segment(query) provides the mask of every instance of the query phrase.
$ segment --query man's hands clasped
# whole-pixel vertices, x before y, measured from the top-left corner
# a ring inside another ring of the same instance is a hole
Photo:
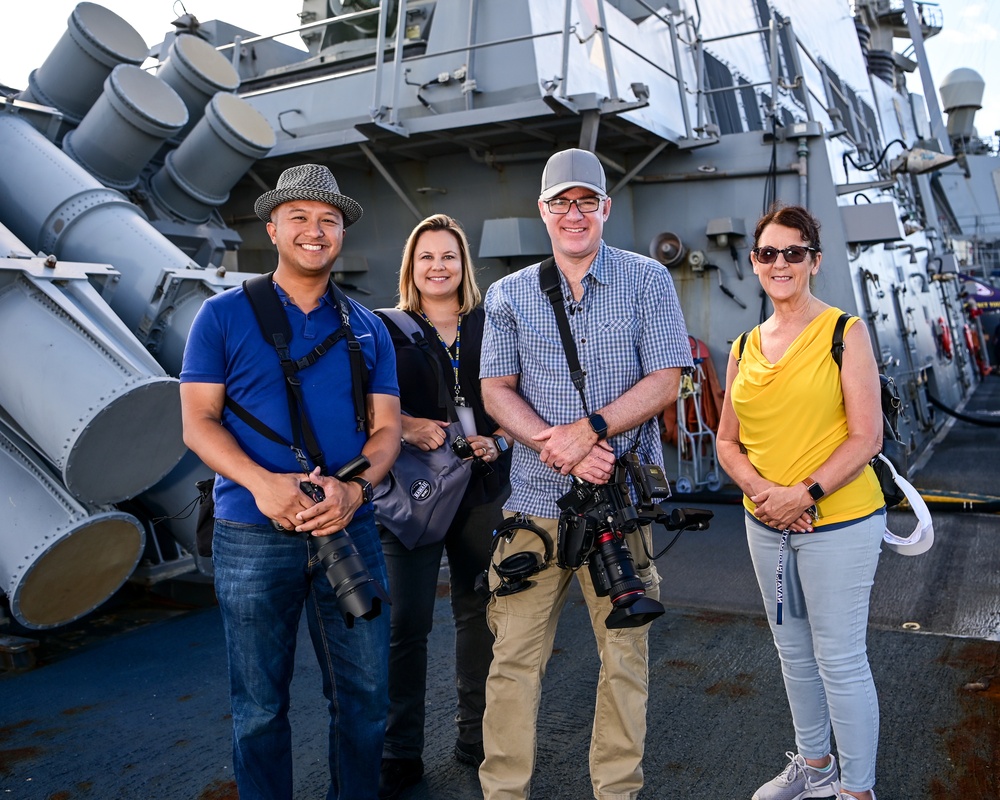
[[[307,532],[314,536],[330,535],[347,527],[363,500],[361,487],[355,482],[343,482],[321,474],[317,467],[309,476],[297,473],[271,474],[263,487],[254,493],[258,508],[283,530],[290,532]],[[310,482],[320,487],[325,495],[325,499],[317,503],[299,487],[301,482]]]
[[[585,417],[573,423],[554,426],[541,431],[532,438],[543,446],[538,456],[544,464],[564,475],[572,475],[590,483],[603,484],[610,480],[614,469],[615,457],[613,450],[606,441],[600,441]]]

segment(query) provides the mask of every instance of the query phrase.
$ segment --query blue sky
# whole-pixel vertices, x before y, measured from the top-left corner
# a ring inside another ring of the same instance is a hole
[[[979,72],[987,82],[982,111],[977,115],[976,126],[980,135],[987,136],[1000,127],[1000,0],[936,0],[944,16],[944,31],[927,41],[926,46],[934,80],[939,83],[952,69],[969,66]],[[258,33],[269,33],[296,27],[301,4],[295,0],[271,0],[249,3],[244,0],[97,0],[103,5],[121,16],[139,32],[150,46],[161,41],[172,20],[186,9],[203,20],[222,19]],[[4,3],[3,24],[0,28],[0,82],[18,88],[26,86],[28,73],[40,64],[65,30],[65,21],[79,0],[44,0],[44,21],[40,22],[39,3]],[[911,90],[922,93],[918,80],[911,83]],[[286,43],[302,45],[296,37],[289,37]],[[897,49],[902,50],[907,42],[897,42]]]

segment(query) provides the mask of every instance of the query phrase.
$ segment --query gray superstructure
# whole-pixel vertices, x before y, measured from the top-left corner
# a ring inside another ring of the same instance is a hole
[[[123,549],[147,580],[211,566],[192,556],[195,515],[169,520],[197,498],[193,483],[208,472],[181,444],[176,377],[189,324],[204,299],[274,265],[273,248],[251,205],[288,165],[326,163],[367,214],[348,236],[334,276],[351,295],[371,308],[394,304],[402,240],[418,219],[442,211],[464,222],[484,285],[541,258],[549,245],[535,207],[542,164],[556,150],[573,146],[594,150],[605,164],[615,210],[604,232],[608,243],[658,258],[672,274],[692,337],[704,343],[717,370],[724,373],[730,343],[767,313],[748,259],[754,221],[773,200],[806,204],[823,222],[824,261],[815,292],[866,320],[882,366],[903,393],[902,435],[917,456],[946,422],[927,397],[958,408],[983,374],[982,319],[969,312],[967,274],[989,283],[1000,241],[995,151],[973,129],[983,83],[972,70],[959,70],[942,81],[940,104],[922,49],[943,23],[936,5],[905,0],[779,0],[667,0],[353,0],[306,0],[288,7],[288,37],[259,36],[230,21],[180,20],[144,64],[145,44],[126,21],[93,3],[80,3],[68,21],[67,33],[21,91],[0,101],[0,243],[0,320],[22,332],[0,391],[0,421],[47,471],[37,482],[68,492],[78,517],[127,500],[130,524],[147,535]],[[35,559],[40,585],[78,578],[65,561],[47,578],[41,556],[67,537],[44,532],[66,527],[43,516],[0,515],[0,531],[10,537],[0,554],[0,584],[14,618],[30,628],[63,624],[94,608],[127,579],[131,568],[108,572],[96,588],[37,625],[10,601],[24,581],[20,560]],[[100,549],[83,547],[75,565],[80,574],[100,571]],[[78,481],[65,449],[78,439],[89,447]],[[693,481],[669,444],[670,477],[689,489]],[[79,319],[71,325],[49,310],[58,291]],[[77,333],[60,335],[83,350],[79,356],[47,344],[68,324]],[[923,96],[906,90],[906,72],[923,79]]]

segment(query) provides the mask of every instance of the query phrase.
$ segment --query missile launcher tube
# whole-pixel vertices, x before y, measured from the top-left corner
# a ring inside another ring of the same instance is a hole
[[[29,75],[29,87],[19,95],[20,99],[56,108],[71,122],[79,122],[101,94],[104,82],[118,64],[141,65],[147,56],[148,48],[140,34],[119,16],[97,4],[85,2],[77,5],[67,20],[67,29],[41,66]]]
[[[201,223],[208,220],[213,210],[227,200],[231,189],[257,159],[262,158],[275,144],[275,134],[269,122],[246,101],[234,95],[219,92],[209,102],[200,121],[177,148],[167,154],[164,166],[151,178],[150,187],[156,200],[173,213],[190,222]]]
[[[119,64],[106,79],[103,92],[75,129],[63,136],[62,149],[106,186],[123,190],[133,189],[138,183],[141,171],[168,139],[178,133],[188,121],[188,113],[182,100],[172,88],[156,77],[134,66]]]
[[[0,152],[4,152],[4,169],[0,171],[0,218],[31,251],[51,253],[61,260],[110,264],[122,274],[109,305],[146,347],[155,322],[150,305],[159,288],[163,273],[174,270],[202,270],[180,250],[150,225],[142,211],[117,191],[103,186],[81,166],[68,157],[29,124],[14,116],[0,114]]]
[[[183,139],[197,124],[203,116],[206,106],[216,93],[233,93],[239,87],[240,77],[230,61],[207,42],[194,35],[178,35],[173,41],[164,60],[156,72],[156,77],[166,83],[179,95],[188,111],[188,121],[177,135],[177,139]]]
[[[7,343],[0,351],[0,411],[55,468],[68,491],[86,503],[101,504],[127,499],[155,484],[176,465],[185,451],[181,436],[179,387],[129,331],[94,288],[91,279],[112,287],[116,274],[104,265],[61,264],[42,259],[0,258],[0,341]],[[0,226],[5,243],[12,236]]]
[[[133,571],[143,553],[146,531],[133,515],[109,508],[87,507],[69,495],[39,456],[14,432],[0,423],[0,481],[7,499],[0,506],[0,587],[7,596],[12,616],[28,629],[49,629],[70,623],[96,608],[118,590]]]

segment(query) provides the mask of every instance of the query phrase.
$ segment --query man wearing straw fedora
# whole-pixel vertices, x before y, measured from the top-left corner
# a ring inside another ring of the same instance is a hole
[[[213,557],[216,590],[227,642],[233,722],[234,773],[241,800],[291,800],[293,771],[288,707],[298,623],[304,608],[331,716],[329,734],[330,800],[370,800],[376,796],[387,706],[388,612],[355,621],[343,612],[316,551],[329,535],[345,529],[373,579],[385,586],[386,572],[370,500],[370,486],[383,479],[398,452],[401,433],[394,350],[384,324],[329,283],[347,228],[363,215],[359,203],[342,194],[328,167],[311,164],[285,170],[274,189],[262,195],[254,206],[278,252],[272,285],[290,326],[289,357],[294,361],[314,360],[297,372],[306,424],[292,422],[290,396],[275,347],[262,335],[245,284],[206,300],[191,327],[180,376],[185,443],[216,473]],[[298,442],[308,424],[327,470],[316,469],[287,442]],[[365,394],[355,402],[349,345],[359,344],[367,374]],[[357,479],[339,481],[329,476],[361,454],[371,463]],[[233,410],[234,403],[287,441],[272,441]],[[299,486],[311,482],[323,491],[309,496]]]

